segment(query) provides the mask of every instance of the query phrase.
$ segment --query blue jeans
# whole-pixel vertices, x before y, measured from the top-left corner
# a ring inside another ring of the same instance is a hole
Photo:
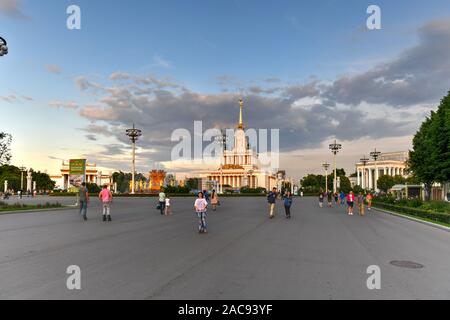
[[[207,230],[207,225],[206,218],[207,212],[205,211],[201,212],[197,212],[197,215],[199,219],[199,229],[200,231],[204,231]]]
[[[84,201],[80,200],[80,215],[81,213],[83,217],[86,217],[87,213],[87,201]]]

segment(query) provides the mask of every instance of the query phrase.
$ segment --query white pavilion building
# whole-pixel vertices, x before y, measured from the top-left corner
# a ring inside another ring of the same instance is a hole
[[[258,162],[258,154],[249,144],[244,130],[243,115],[243,102],[241,98],[240,105],[239,123],[234,133],[234,145],[232,150],[224,150],[220,166],[217,170],[207,173],[204,177],[209,181],[215,181],[219,188],[218,192],[223,191],[221,186],[228,185],[236,189],[244,187],[256,188],[261,187],[269,190],[277,186],[277,178],[276,173],[262,169]]]

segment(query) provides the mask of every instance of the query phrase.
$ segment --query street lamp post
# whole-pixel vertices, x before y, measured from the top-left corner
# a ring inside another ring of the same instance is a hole
[[[26,169],[24,166],[22,166],[19,168],[21,172],[21,184],[20,182],[21,187],[20,188],[21,192],[23,192],[23,174]]]
[[[8,49],[6,40],[4,38],[0,37],[0,56],[2,56],[8,54]]]
[[[132,143],[132,187],[131,194],[135,194],[135,146],[139,136],[142,136],[142,132],[140,129],[136,129],[134,123],[133,124],[133,128],[129,129],[126,130],[126,134],[130,139]]]
[[[335,139],[334,143],[329,145],[329,148],[332,152],[334,156],[334,175],[333,188],[333,192],[336,193],[337,191],[337,181],[336,156],[340,149],[342,149],[342,145],[337,143]]]
[[[219,188],[218,193],[221,194],[223,193],[223,165],[224,151],[226,150],[227,140],[228,142],[226,134],[223,132],[220,136],[216,136],[215,140],[219,145],[221,148],[222,152],[220,160],[220,175]]]
[[[326,176],[325,174],[326,180],[326,193],[328,193],[328,169],[330,166],[330,164],[328,163],[323,163],[322,166],[325,170]]]
[[[374,151],[370,153],[370,156],[374,159],[375,167],[375,179],[374,188],[377,193],[378,191],[377,184],[378,178],[378,174],[379,176],[377,165],[377,161],[381,154],[382,153],[378,151],[377,152],[376,147]]]
[[[365,189],[365,168],[366,164],[370,161],[369,160],[364,154],[364,157],[360,159],[360,160],[363,165],[362,183],[362,188]]]

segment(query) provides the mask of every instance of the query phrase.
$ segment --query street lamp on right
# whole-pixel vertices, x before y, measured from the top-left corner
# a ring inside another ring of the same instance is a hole
[[[323,163],[322,166],[325,170],[326,176],[325,174],[326,182],[326,193],[328,193],[328,169],[330,166],[330,164],[328,163]]]
[[[370,153],[370,156],[374,159],[375,171],[375,176],[374,180],[375,180],[374,184],[374,188],[376,192],[378,192],[377,183],[379,174],[378,171],[377,165],[377,161],[381,154],[382,153],[378,151],[377,152],[376,147],[374,151]]]
[[[360,159],[361,163],[363,164],[362,181],[362,189],[366,189],[365,184],[365,167],[369,161],[371,159],[368,159],[364,154],[364,157]]]
[[[336,193],[337,191],[337,181],[336,156],[340,149],[342,149],[342,145],[337,143],[335,139],[334,143],[329,145],[329,148],[332,152],[334,156],[334,175],[333,188],[333,192]]]

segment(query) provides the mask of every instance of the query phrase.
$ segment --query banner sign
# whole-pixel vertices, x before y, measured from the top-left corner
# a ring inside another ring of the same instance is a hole
[[[69,160],[69,181],[70,185],[77,187],[81,187],[81,183],[85,181],[86,167],[86,159],[73,159]]]

